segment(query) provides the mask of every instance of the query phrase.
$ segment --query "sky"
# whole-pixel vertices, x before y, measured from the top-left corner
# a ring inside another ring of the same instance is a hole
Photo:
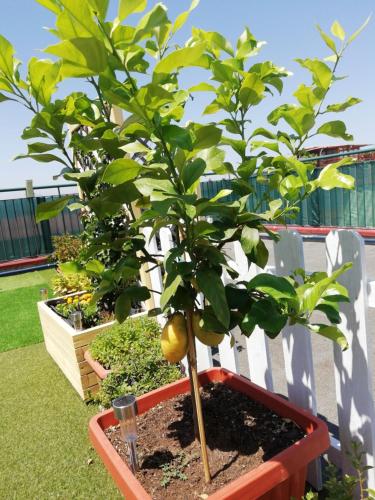
[[[347,33],[353,33],[375,9],[375,0],[283,0],[270,0],[261,2],[257,0],[202,0],[175,41],[182,44],[189,36],[193,26],[210,31],[218,31],[234,43],[245,27],[249,27],[256,37],[267,42],[254,62],[270,60],[294,73],[285,83],[285,93],[281,99],[277,96],[270,98],[255,111],[251,118],[255,127],[266,125],[266,116],[274,108],[282,103],[295,101],[292,94],[301,82],[309,85],[309,75],[295,63],[294,58],[323,57],[329,54],[316,29],[316,24],[321,25],[327,32],[335,19],[340,21]],[[375,37],[375,15],[367,27],[348,49],[338,74],[349,77],[337,83],[331,92],[329,102],[341,102],[350,96],[362,98],[363,102],[342,115],[349,132],[354,134],[354,144],[375,144],[375,128],[373,122],[375,115],[375,68],[374,59]],[[22,131],[30,122],[32,114],[14,102],[0,103],[0,188],[24,187],[26,179],[32,179],[35,185],[52,185],[54,175],[60,170],[59,166],[51,164],[39,164],[29,159],[13,161],[13,157],[26,151],[26,144],[20,137]],[[40,50],[57,41],[45,28],[54,26],[54,16],[34,0],[1,0],[0,33],[11,41],[16,49],[16,57],[26,63],[33,55],[40,58],[49,57]],[[195,98],[190,105],[187,118],[204,121],[200,114],[209,96],[203,95]],[[164,0],[172,20],[191,3],[186,0]],[[207,79],[207,75],[201,71],[192,71],[183,74],[182,83],[188,85]],[[320,136],[313,139],[310,145],[336,144],[337,140]],[[63,86],[59,92],[61,96],[77,89],[77,80]],[[113,19],[116,14],[117,0],[112,0],[109,19]],[[157,2],[149,0],[149,7]]]

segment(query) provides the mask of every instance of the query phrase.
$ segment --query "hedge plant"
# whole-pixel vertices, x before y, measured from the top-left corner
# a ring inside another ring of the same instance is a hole
[[[105,407],[109,407],[113,399],[123,394],[130,393],[137,395],[141,395],[176,380],[182,375],[178,366],[167,363],[162,354],[160,343],[160,325],[153,319],[143,317],[135,319],[128,318],[123,324],[114,326],[110,330],[98,335],[90,346],[90,352],[93,358],[100,362],[104,367],[112,371],[105,380],[101,382],[101,388],[95,396],[95,400]]]

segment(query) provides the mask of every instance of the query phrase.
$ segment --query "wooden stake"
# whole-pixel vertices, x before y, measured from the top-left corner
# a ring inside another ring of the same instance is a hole
[[[200,393],[199,392],[199,382],[198,378],[194,335],[192,323],[193,310],[190,310],[186,312],[186,316],[188,339],[189,343],[188,350],[188,354],[189,374],[191,370],[191,377],[190,381],[192,386],[191,391],[192,400],[195,402],[195,409],[198,426],[199,435],[199,439],[201,447],[201,456],[203,464],[205,479],[206,483],[211,483],[211,477],[208,459],[206,440]],[[194,410],[194,404],[193,406],[193,412]]]

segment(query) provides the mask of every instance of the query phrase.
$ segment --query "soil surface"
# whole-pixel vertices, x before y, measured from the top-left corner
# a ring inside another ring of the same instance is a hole
[[[181,395],[159,404],[148,412],[137,417],[138,435],[137,447],[140,466],[140,471],[135,475],[153,499],[203,499],[226,484],[266,461],[304,436],[304,432],[291,420],[280,417],[262,405],[220,383],[204,386],[201,391],[212,480],[210,485],[205,484],[200,457],[200,445],[194,439],[191,399],[189,395]],[[106,430],[107,436],[123,459],[127,461],[127,446],[122,442],[118,426]]]

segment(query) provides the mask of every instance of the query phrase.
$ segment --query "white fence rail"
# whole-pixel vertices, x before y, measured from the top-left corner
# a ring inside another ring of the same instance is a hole
[[[353,262],[352,268],[339,279],[349,290],[350,302],[342,307],[342,322],[341,327],[349,342],[350,348],[343,353],[338,346],[332,346],[333,352],[339,433],[339,440],[332,438],[329,454],[331,460],[345,472],[351,472],[350,465],[346,453],[349,449],[353,440],[360,441],[365,452],[366,465],[374,466],[375,440],[375,410],[372,383],[372,366],[369,332],[367,322],[368,307],[375,307],[375,282],[368,282],[366,271],[363,239],[356,232],[349,230],[337,230],[330,233],[326,239],[327,269],[329,273],[346,262]],[[310,333],[301,326],[288,327],[282,331],[282,350],[280,354],[284,359],[288,396],[291,401],[315,414],[320,411],[316,396],[314,365]],[[272,367],[267,337],[258,328],[245,342],[250,378],[253,382],[272,391],[273,387]],[[281,231],[281,240],[274,246],[275,266],[274,272],[279,275],[284,275],[299,267],[304,268],[303,238],[296,232]],[[230,347],[230,337],[226,336],[215,356],[222,366],[240,374],[238,346]],[[260,271],[250,268],[239,244],[232,247],[233,263],[240,275],[239,280],[249,279],[250,275]],[[166,254],[173,244],[169,229],[163,229],[159,235],[161,250],[157,250],[156,239],[151,238],[149,252]],[[212,350],[197,341],[197,351],[198,369],[203,370],[213,365]],[[321,487],[321,465],[319,459],[309,466],[309,482],[317,488]],[[159,268],[151,271],[151,281],[154,290],[161,290],[162,278]],[[367,470],[368,488],[375,488],[375,470]],[[160,295],[154,294],[155,305],[160,303]],[[239,332],[233,332],[235,338]]]

